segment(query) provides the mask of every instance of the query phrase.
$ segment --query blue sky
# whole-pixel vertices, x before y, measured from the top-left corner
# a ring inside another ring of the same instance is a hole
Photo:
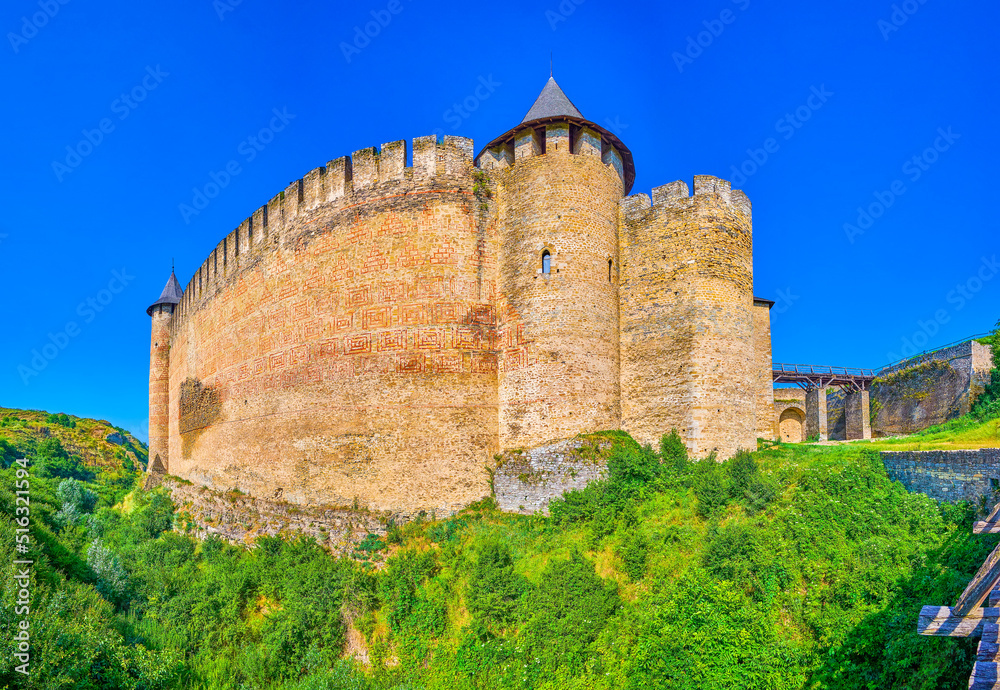
[[[391,0],[349,4],[252,0],[183,0],[155,5],[114,0],[10,0],[0,15],[0,70],[5,88],[0,186],[5,211],[0,216],[0,312],[0,406],[43,409],[108,419],[145,437],[149,334],[145,308],[159,296],[174,258],[182,285],[226,233],[285,186],[313,168],[360,148],[437,132],[470,136],[480,146],[519,122],[548,78],[550,50],[555,54],[555,77],[586,117],[618,132],[635,155],[637,192],[700,173],[734,179],[754,203],[755,293],[778,301],[771,318],[776,361],[877,367],[915,347],[934,347],[989,329],[1000,316],[996,206],[997,4],[936,0],[812,3],[753,0],[658,3],[598,0],[485,3]],[[182,208],[232,161],[239,169],[206,208],[184,215]],[[274,123],[279,132],[255,138]]]

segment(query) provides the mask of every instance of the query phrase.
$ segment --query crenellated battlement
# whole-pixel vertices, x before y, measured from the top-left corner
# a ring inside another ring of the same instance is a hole
[[[234,230],[222,239],[191,277],[177,310],[174,327],[205,298],[215,293],[236,272],[254,262],[264,251],[282,244],[282,239],[297,222],[322,207],[332,207],[337,210],[389,194],[405,194],[409,191],[424,191],[427,186],[470,186],[473,163],[473,140],[463,137],[445,136],[440,144],[434,135],[414,138],[412,142],[412,165],[407,167],[408,141],[401,140],[359,150],[310,171],[303,177],[294,181],[248,217]]]
[[[627,221],[638,221],[651,209],[666,208],[680,208],[700,203],[701,199],[719,199],[750,220],[753,205],[742,190],[732,190],[730,181],[708,175],[695,175],[693,182],[693,195],[685,181],[679,180],[652,189],[652,197],[643,193],[631,195],[622,200],[622,210]]]
[[[521,160],[551,153],[562,152],[574,155],[594,157],[616,172],[621,180],[625,181],[624,161],[621,154],[609,139],[593,128],[568,122],[556,122],[549,124],[527,127],[515,131],[511,137],[483,151],[476,162],[477,167],[486,172],[500,171],[512,168]]]

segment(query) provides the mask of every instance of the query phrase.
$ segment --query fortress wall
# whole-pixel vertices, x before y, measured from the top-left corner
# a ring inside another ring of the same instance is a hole
[[[900,481],[908,491],[923,493],[937,500],[952,502],[963,500],[977,502],[982,497],[988,497],[993,502],[1000,485],[1000,448],[985,448],[977,450],[932,451],[900,451],[882,452],[882,459],[890,480]]]
[[[774,419],[778,434],[777,438],[787,443],[798,443],[805,440],[805,422],[806,392],[803,388],[775,387],[773,391],[774,401]]]
[[[617,171],[595,156],[570,154],[567,145],[538,156],[529,136],[512,168],[494,168],[498,191],[498,225],[500,229],[500,333],[502,356],[499,376],[500,440],[502,448],[528,447],[590,431],[620,428],[618,300],[618,210],[623,186]],[[542,274],[542,255],[547,249],[551,256],[551,273]]]
[[[755,413],[756,437],[772,440],[777,438],[776,424],[774,414],[774,406],[770,317],[770,302],[755,300],[753,306],[753,326]]]
[[[295,182],[224,239],[192,279],[174,324],[170,364],[170,472],[215,489],[238,488],[249,494],[302,504],[359,505],[413,512],[424,509],[447,514],[489,493],[485,466],[499,449],[497,424],[496,231],[473,192],[471,141],[448,136],[442,146],[429,137],[414,140],[414,166],[406,169],[405,141],[341,158]]]
[[[912,433],[968,413],[989,382],[992,363],[990,347],[971,341],[909,360],[882,372],[872,385],[871,398],[873,421],[873,436],[885,436]]]
[[[642,442],[651,442],[676,427],[693,453],[704,456],[715,449],[723,459],[741,448],[755,448],[755,360],[753,340],[752,251],[750,204],[743,192],[730,190],[728,181],[708,176],[696,176],[693,197],[683,181],[654,189],[652,203],[643,195],[628,198],[623,206],[625,219],[621,242],[623,276],[620,294],[622,314],[622,376],[623,428]]]

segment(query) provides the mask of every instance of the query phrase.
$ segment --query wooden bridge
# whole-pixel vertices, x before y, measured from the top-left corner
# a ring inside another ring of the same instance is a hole
[[[774,383],[791,383],[796,384],[803,388],[825,388],[833,386],[843,387],[851,391],[864,391],[869,389],[871,383],[882,370],[797,364],[772,363],[772,377]]]
[[[1000,545],[993,550],[953,607],[937,606],[923,606],[920,612],[917,627],[918,634],[931,636],[980,637],[977,656],[968,686],[970,690],[989,690],[1000,689],[998,670],[1000,659],[1000,577]],[[1000,504],[996,505],[986,520],[974,522],[973,533],[978,534],[1000,533]]]

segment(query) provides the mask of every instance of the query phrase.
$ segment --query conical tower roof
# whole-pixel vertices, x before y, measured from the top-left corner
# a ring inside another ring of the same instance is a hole
[[[180,303],[183,295],[183,290],[173,270],[158,300],[147,309],[147,315],[152,316],[152,311],[157,307],[163,305],[169,305],[174,306]]]
[[[547,124],[565,123],[590,129],[601,135],[603,145],[610,146],[617,150],[621,157],[623,170],[624,195],[628,195],[631,191],[635,177],[635,171],[632,153],[615,134],[585,118],[554,79],[551,75],[537,99],[519,125],[489,143],[480,151],[475,160],[477,165],[484,152],[497,147],[511,144],[517,133],[528,128],[542,128]]]
[[[572,103],[551,75],[541,93],[523,120],[522,124],[545,118],[568,117],[584,119],[582,114]]]

